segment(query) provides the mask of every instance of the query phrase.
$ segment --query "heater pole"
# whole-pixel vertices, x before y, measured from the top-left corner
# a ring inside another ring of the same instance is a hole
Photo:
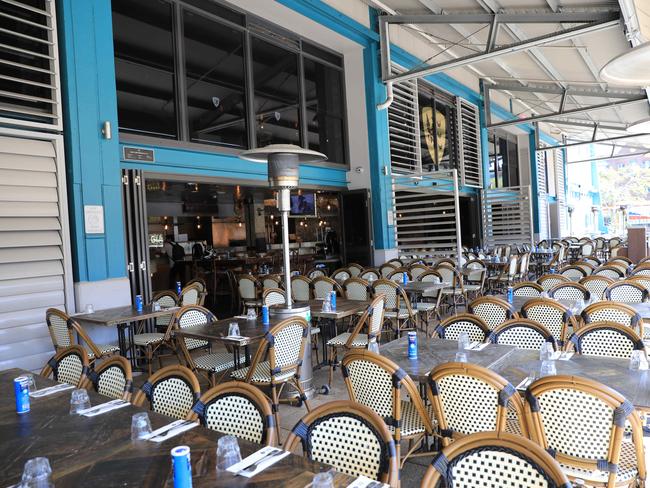
[[[289,233],[288,218],[290,207],[290,189],[281,189],[279,192],[279,208],[281,212],[282,222],[283,255],[285,277],[286,305],[288,309],[292,308],[291,274],[290,265]]]

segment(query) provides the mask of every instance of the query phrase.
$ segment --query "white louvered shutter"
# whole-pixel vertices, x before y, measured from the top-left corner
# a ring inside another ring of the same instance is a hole
[[[559,237],[563,237],[568,235],[568,218],[566,194],[565,179],[565,170],[564,151],[561,149],[555,149],[555,165],[557,205],[559,234]]]
[[[470,103],[459,97],[456,98],[458,129],[458,144],[460,164],[461,185],[479,188],[483,188],[482,160],[480,140],[480,124],[478,107]]]
[[[419,109],[418,100],[417,79],[393,84],[394,97],[393,102],[388,109],[389,127],[389,137],[391,160],[391,173],[398,174],[420,173],[421,169]],[[397,73],[401,71],[398,67],[394,67],[393,71]]]
[[[32,370],[41,368],[54,350],[45,321],[45,312],[48,307],[66,308],[66,291],[70,292],[69,262],[67,256],[69,252],[65,196],[61,202],[65,182],[59,180],[64,173],[56,164],[63,164],[62,154],[57,156],[57,147],[53,141],[0,136],[0,370],[12,367],[18,367]]]
[[[536,160],[537,174],[536,174],[538,194],[538,211],[539,233],[538,240],[544,240],[550,238],[548,198],[548,194],[546,170],[546,161],[543,151],[536,151]]]

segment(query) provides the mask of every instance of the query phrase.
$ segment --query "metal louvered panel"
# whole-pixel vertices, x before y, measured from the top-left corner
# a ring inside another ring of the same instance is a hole
[[[536,151],[536,164],[537,172],[536,176],[537,180],[537,185],[538,193],[547,193],[548,191],[546,180],[546,165],[545,156],[543,151]]]
[[[483,240],[484,244],[490,246],[532,243],[533,237],[532,206],[530,186],[524,186],[488,189],[482,190],[482,206]]]
[[[2,24],[2,40],[0,40],[0,123],[8,123],[35,128],[62,129],[60,85],[56,28],[55,2],[51,0],[0,0],[0,20]]]
[[[39,139],[0,136],[0,342],[6,347],[0,348],[0,369],[19,367],[32,370],[40,369],[52,351],[52,344],[45,322],[45,310],[51,306],[66,310],[66,304],[71,302],[72,286],[69,259],[70,255],[63,161],[62,136],[31,133],[23,130],[13,130],[10,135],[25,134]]]
[[[457,118],[459,129],[457,132],[460,163],[461,185],[479,188],[483,188],[482,160],[480,140],[480,124],[478,107],[470,103],[459,97],[456,98]]]
[[[393,86],[394,94],[393,102],[388,110],[390,151],[391,155],[391,172],[395,174],[408,174],[419,173],[421,169],[419,110],[418,103],[417,80],[413,79],[406,82],[398,83]],[[399,68],[395,67],[393,71],[400,72]]]
[[[539,236],[538,240],[545,240],[551,238],[550,231],[550,221],[549,208],[548,195],[545,193],[538,193],[538,204],[539,226]]]
[[[569,235],[568,222],[568,215],[566,199],[565,172],[565,163],[564,158],[565,152],[561,149],[555,149],[555,164],[557,207],[558,237],[563,237]]]
[[[422,174],[414,177],[397,176],[393,178],[393,194],[395,225],[395,238],[399,254],[413,256],[458,255],[460,243],[460,223],[456,217],[459,213],[457,175],[455,170]]]

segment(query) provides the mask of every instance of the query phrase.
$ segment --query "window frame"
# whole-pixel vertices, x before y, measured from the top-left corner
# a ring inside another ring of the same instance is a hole
[[[253,67],[252,62],[252,36],[296,54],[298,59],[298,80],[300,135],[301,147],[308,148],[308,129],[306,117],[306,101],[304,71],[304,57],[342,72],[341,94],[344,149],[343,153],[345,161],[325,161],[318,166],[340,168],[351,168],[346,86],[345,57],[340,53],[290,32],[279,26],[246,11],[225,2],[214,0],[216,4],[243,15],[243,25],[234,22],[181,0],[166,0],[172,7],[172,30],[176,91],[177,139],[159,138],[153,135],[137,134],[119,131],[119,120],[118,129],[120,142],[140,143],[165,147],[181,148],[227,155],[239,155],[243,150],[257,148],[257,137],[255,120]],[[224,147],[216,144],[194,142],[190,140],[190,132],[188,112],[183,27],[183,10],[190,11],[211,21],[243,32],[246,110],[246,129],[248,140],[248,148],[240,149]],[[326,53],[330,53],[340,59],[340,66],[303,50],[303,41]],[[270,32],[294,40],[296,44],[282,43],[279,39],[251,28],[252,23],[258,26],[262,26]]]

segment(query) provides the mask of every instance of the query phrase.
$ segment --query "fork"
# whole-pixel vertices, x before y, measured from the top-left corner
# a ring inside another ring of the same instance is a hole
[[[237,472],[237,474],[245,473],[253,473],[258,468],[260,464],[269,460],[285,452],[282,450],[275,450],[265,454],[265,455],[254,463],[244,468]]]

